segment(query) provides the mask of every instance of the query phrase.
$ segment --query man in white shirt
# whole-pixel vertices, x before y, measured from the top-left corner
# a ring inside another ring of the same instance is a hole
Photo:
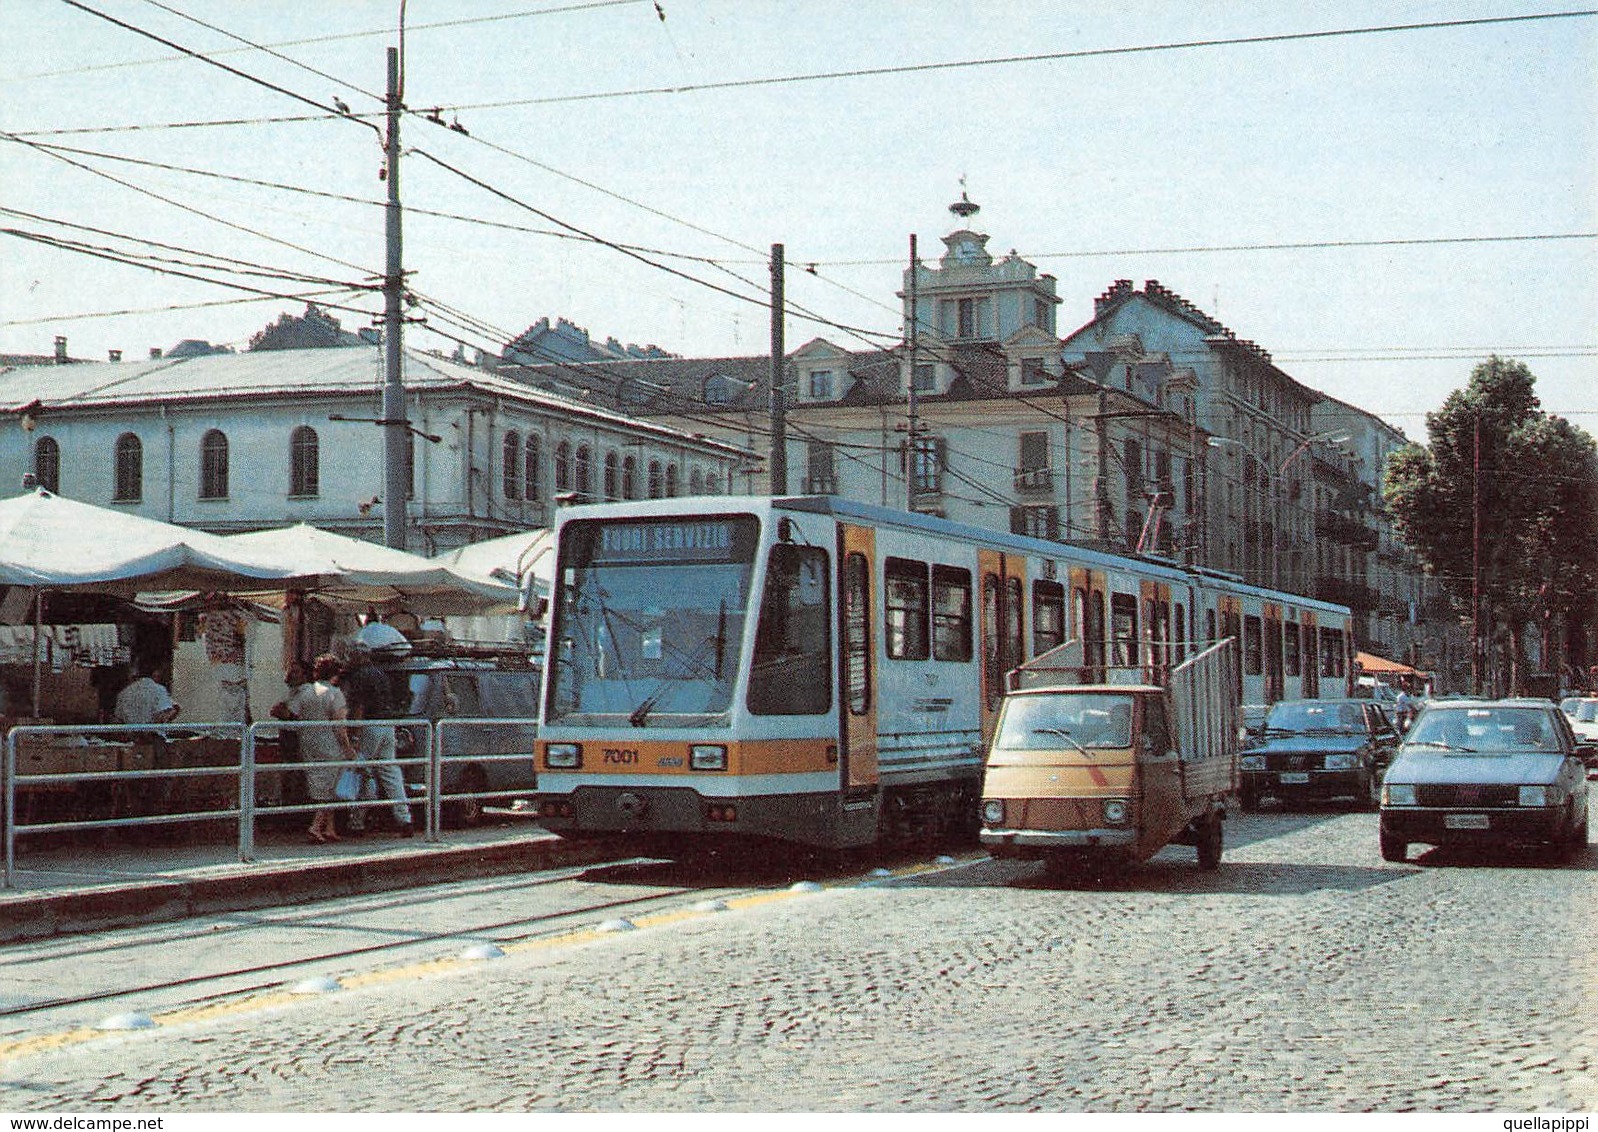
[[[114,712],[114,722],[132,724],[155,723],[167,723],[177,717],[181,707],[173,701],[167,689],[146,673],[141,673],[121,690],[117,697]]]

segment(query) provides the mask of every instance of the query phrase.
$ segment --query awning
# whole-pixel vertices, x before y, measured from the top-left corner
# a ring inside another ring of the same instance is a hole
[[[1365,652],[1357,652],[1355,659],[1356,666],[1362,673],[1372,675],[1425,676],[1429,673],[1395,661]]]

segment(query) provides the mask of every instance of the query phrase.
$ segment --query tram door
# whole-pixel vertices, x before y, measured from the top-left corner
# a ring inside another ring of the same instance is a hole
[[[1007,686],[1007,674],[1024,660],[1024,559],[1009,559],[1000,552],[978,549],[978,572],[980,576],[980,678],[982,686],[981,714],[984,745],[992,735],[1001,701]]]
[[[1266,701],[1273,704],[1284,698],[1283,627],[1283,611],[1280,605],[1265,602],[1262,608],[1262,615],[1264,639],[1263,645]]]
[[[842,784],[845,791],[873,789],[878,781],[877,678],[873,629],[877,622],[875,590],[875,531],[869,528],[846,525],[840,525],[838,594],[840,657],[840,751],[842,763]]]
[[[1072,630],[1082,645],[1083,663],[1082,680],[1087,683],[1101,683],[1105,678],[1106,653],[1105,612],[1107,581],[1104,573],[1073,566],[1070,572]]]
[[[1318,617],[1314,612],[1305,611],[1302,616],[1303,644],[1303,697],[1308,698],[1319,698],[1320,651],[1319,646]]]
[[[1145,679],[1156,684],[1165,684],[1175,649],[1171,621],[1171,587],[1167,582],[1143,581],[1140,586],[1143,609],[1143,635],[1146,642],[1145,654],[1142,661],[1145,668]]]

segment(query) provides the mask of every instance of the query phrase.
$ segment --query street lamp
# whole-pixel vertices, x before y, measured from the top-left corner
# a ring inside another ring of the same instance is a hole
[[[1324,442],[1336,444],[1345,442],[1350,439],[1350,433],[1345,432],[1331,432],[1313,435],[1306,438],[1283,460],[1278,469],[1278,475],[1283,474],[1291,463],[1300,455],[1315,443]]]

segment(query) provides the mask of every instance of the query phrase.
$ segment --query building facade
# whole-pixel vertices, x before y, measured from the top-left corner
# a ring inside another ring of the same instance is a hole
[[[0,373],[0,476],[15,486],[29,473],[45,488],[73,498],[219,534],[302,522],[375,541],[383,541],[384,442],[381,350],[370,346],[9,368]],[[509,532],[548,525],[561,501],[685,493],[691,483],[712,494],[733,490],[749,454],[732,445],[587,405],[419,352],[405,352],[405,381],[411,448],[407,548],[430,554]]]

